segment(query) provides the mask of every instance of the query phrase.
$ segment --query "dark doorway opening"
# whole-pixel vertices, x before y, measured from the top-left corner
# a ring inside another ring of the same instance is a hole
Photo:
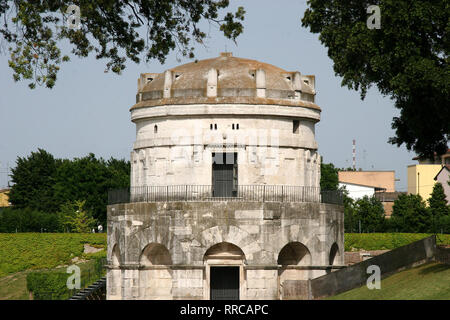
[[[237,153],[213,153],[212,175],[213,195],[215,197],[237,197],[238,174],[237,169],[238,169],[237,162]]]
[[[239,267],[210,267],[210,300],[239,300]]]

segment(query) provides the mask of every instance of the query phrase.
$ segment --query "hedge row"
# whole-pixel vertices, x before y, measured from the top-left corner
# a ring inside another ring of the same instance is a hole
[[[345,233],[345,251],[364,250],[391,250],[422,239],[431,235],[432,234],[420,233],[351,233]],[[450,234],[437,234],[437,241],[438,244],[450,245]]]
[[[77,290],[67,288],[67,279],[73,274],[67,273],[65,268],[56,270],[50,271],[42,271],[30,272],[27,276],[27,288],[32,294],[34,300],[66,300],[75,294]],[[86,263],[78,265],[81,270],[81,284],[80,289],[87,287],[105,275],[105,270],[103,266],[106,262],[104,258],[96,258]]]
[[[60,232],[64,231],[60,221],[59,215],[56,213],[48,213],[29,208],[19,209],[14,209],[11,207],[0,209],[0,233],[27,232]]]

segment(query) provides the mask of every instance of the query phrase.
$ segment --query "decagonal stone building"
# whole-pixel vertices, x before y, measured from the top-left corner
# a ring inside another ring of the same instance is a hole
[[[315,125],[320,119],[320,108],[315,103],[315,77],[285,70],[262,62],[234,57],[229,53],[222,53],[219,57],[186,64],[160,73],[144,73],[138,80],[136,103],[131,109],[131,119],[136,125],[136,138],[131,155],[131,187],[128,193],[111,193],[108,209],[108,256],[107,299],[284,299],[284,283],[295,281],[300,283],[324,274],[343,264],[343,210],[338,193],[320,191],[320,160],[315,139]]]

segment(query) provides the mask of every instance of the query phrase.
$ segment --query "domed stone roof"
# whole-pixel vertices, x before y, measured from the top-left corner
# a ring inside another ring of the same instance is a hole
[[[272,65],[254,60],[233,57],[231,53],[221,53],[219,57],[188,63],[168,70],[163,73],[143,73],[138,80],[137,102],[131,109],[154,106],[173,104],[222,104],[226,103],[259,104],[270,104],[294,106],[299,106],[321,110],[314,102],[315,90],[315,76],[303,76],[298,72],[290,72]]]

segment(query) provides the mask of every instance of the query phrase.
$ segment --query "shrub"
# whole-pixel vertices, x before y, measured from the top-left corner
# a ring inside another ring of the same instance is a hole
[[[65,268],[49,271],[42,271],[32,272],[27,275],[27,288],[33,295],[34,300],[62,300],[67,299],[73,295],[74,295],[77,289],[69,289],[67,286],[67,281],[71,274],[66,272]],[[106,262],[104,258],[96,258],[86,263],[78,265],[81,270],[81,284],[80,289],[85,288],[99,279],[106,273],[103,267]]]
[[[34,300],[59,300],[68,299],[70,296],[70,292],[66,284],[69,274],[61,272],[32,272],[27,275],[27,289],[32,292]]]

